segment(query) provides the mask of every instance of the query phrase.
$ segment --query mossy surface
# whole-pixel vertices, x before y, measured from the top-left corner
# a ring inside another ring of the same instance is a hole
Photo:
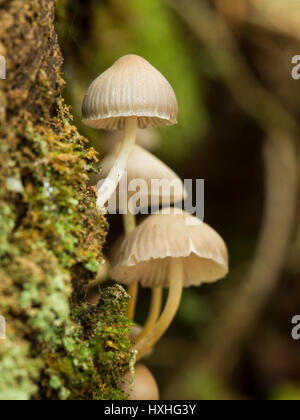
[[[124,367],[129,364],[130,356],[128,349],[130,345],[129,336],[131,325],[125,314],[127,295],[121,286],[102,290],[98,306],[83,305],[72,312],[77,324],[64,329],[54,347],[52,345],[44,348],[43,354],[47,361],[47,367],[44,371],[41,385],[44,392],[43,398],[65,399],[96,400],[106,399],[120,400],[125,399],[125,394],[119,389],[120,378],[124,371]]]
[[[0,84],[0,312],[5,318],[7,325],[7,339],[0,344],[0,399],[120,399],[125,397],[119,388],[120,376],[128,363],[130,343],[128,337],[131,322],[125,317],[126,293],[119,286],[103,291],[97,308],[84,304],[85,286],[95,277],[98,265],[102,260],[102,248],[107,230],[106,220],[96,212],[94,192],[85,186],[97,159],[95,150],[86,148],[86,141],[72,123],[72,115],[60,96],[65,84],[60,75],[62,60],[53,26],[55,1],[31,0],[27,2],[13,0],[0,2],[0,21],[4,23],[0,30],[0,51],[15,51],[7,60],[7,79]]]

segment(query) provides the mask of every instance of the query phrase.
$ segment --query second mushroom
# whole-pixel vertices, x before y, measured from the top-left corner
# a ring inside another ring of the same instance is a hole
[[[145,210],[151,206],[168,205],[182,201],[186,196],[186,192],[183,183],[176,173],[155,156],[140,146],[135,145],[129,157],[126,168],[126,179],[124,172],[125,184],[121,178],[120,184],[110,200],[123,214],[125,233],[128,236],[134,229],[136,224],[135,217],[135,213],[137,212],[136,203],[134,199],[135,193],[130,187],[132,182],[140,181],[139,190],[137,196],[137,200],[144,205]],[[152,328],[160,313],[162,293],[162,287],[154,285],[152,288],[151,304],[149,314],[144,327],[143,336]],[[100,174],[92,178],[89,185],[95,185],[101,180],[106,178],[110,171],[116,156],[118,154],[119,146],[117,146],[114,151],[103,159],[100,164],[102,169]],[[130,318],[134,318],[135,307],[138,291],[138,282],[132,282],[128,281],[128,293],[131,297],[127,310],[127,314]],[[127,200],[124,204],[120,202],[120,190],[123,186],[126,191]]]
[[[121,244],[112,263],[111,277],[120,283],[139,282],[146,287],[161,286],[169,288],[169,295],[164,309],[160,317],[153,327],[134,347],[138,354],[137,359],[143,357],[155,343],[159,340],[171,323],[176,313],[180,303],[183,287],[198,286],[204,283],[209,283],[225,277],[228,271],[228,254],[226,246],[223,240],[217,232],[205,223],[199,223],[198,219],[183,211],[172,209],[165,209],[164,213],[160,212],[150,216],[135,229]],[[194,224],[190,222],[194,219]]]

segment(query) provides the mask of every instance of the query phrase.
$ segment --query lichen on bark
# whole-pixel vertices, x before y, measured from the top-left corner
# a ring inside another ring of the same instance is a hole
[[[72,123],[72,116],[61,95],[64,85],[61,75],[62,58],[53,25],[55,8],[55,0],[0,0],[0,53],[7,58],[7,79],[0,83],[0,314],[5,317],[7,324],[7,339],[0,343],[0,399],[121,399],[125,397],[119,387],[119,379],[129,360],[129,338],[130,323],[125,314],[127,295],[119,286],[102,291],[99,305],[92,307],[84,303],[85,286],[94,278],[102,258],[102,248],[107,230],[106,220],[96,212],[94,192],[85,185],[97,159],[96,151],[86,148],[86,141]]]

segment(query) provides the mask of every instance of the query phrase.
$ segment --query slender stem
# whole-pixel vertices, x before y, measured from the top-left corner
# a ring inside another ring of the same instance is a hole
[[[126,214],[123,215],[123,221],[124,229],[126,236],[128,235],[135,229],[136,225],[136,219],[134,214],[130,212],[130,211],[128,208]]]
[[[130,297],[127,308],[127,316],[132,319],[134,319],[136,303],[137,302],[138,290],[138,283],[131,283],[133,284],[129,285],[127,291]],[[131,213],[129,209],[128,208],[126,214],[123,215],[123,222],[124,226],[125,234],[128,235],[134,230],[136,226],[136,222],[135,215]]]
[[[133,320],[134,318],[136,305],[138,293],[138,283],[135,282],[128,286],[127,292],[130,297],[127,308],[127,317]]]
[[[151,330],[154,326],[158,319],[161,311],[162,301],[162,287],[153,287],[151,291],[151,301],[150,310],[146,321],[144,325],[143,330],[136,340],[136,343],[140,342]]]
[[[168,328],[176,314],[178,308],[180,303],[182,293],[183,281],[184,276],[182,263],[180,259],[172,259],[170,263],[169,272],[170,283],[169,292],[168,298],[164,309],[159,319],[152,330],[138,343],[132,349],[138,351],[137,360],[141,359],[155,344],[162,336]]]
[[[136,140],[137,121],[137,117],[129,117],[125,119],[124,135],[122,143],[120,152],[117,158],[106,179],[98,182],[97,187],[98,198],[97,199],[97,208],[100,213],[103,213],[104,206],[112,195],[116,189],[122,176],[127,164],[128,159],[133,148]]]

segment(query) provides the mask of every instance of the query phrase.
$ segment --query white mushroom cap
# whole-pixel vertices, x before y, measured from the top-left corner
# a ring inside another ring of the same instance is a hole
[[[135,367],[135,375],[134,379],[133,384],[130,383],[131,377],[131,372],[129,371],[126,372],[122,379],[121,389],[128,395],[128,400],[159,400],[159,391],[158,386],[154,377],[150,371],[145,365],[141,364],[137,364]]]
[[[140,179],[146,182],[147,186],[146,190],[140,189],[139,194],[141,201],[144,197],[148,204],[149,208],[151,204],[150,199],[151,197],[154,203],[156,201],[160,204],[171,204],[183,200],[187,194],[182,181],[174,171],[152,154],[143,148],[137,145],[135,145],[129,157],[126,168],[127,182],[127,186],[131,181]],[[114,163],[119,150],[118,145],[114,152],[103,159],[100,164],[102,169],[100,174],[93,175],[88,185],[91,186],[96,185],[101,179],[105,179]],[[151,190],[151,185],[154,179],[166,181],[166,188],[163,188],[163,182],[161,188]],[[129,199],[135,192],[127,191]],[[118,187],[115,193],[119,198],[119,185]],[[168,189],[168,182],[173,187]],[[122,185],[122,178],[119,184]]]
[[[228,273],[228,253],[225,243],[218,233],[205,223],[199,223],[191,225],[191,218],[198,222],[197,218],[183,211],[178,215],[170,208],[170,214],[158,213],[150,216],[137,227],[130,235],[125,238],[115,253],[110,274],[114,280],[124,284],[129,284],[133,282],[139,282],[145,287],[162,286],[169,287],[168,275],[171,258],[181,259],[184,268],[184,287],[212,282],[222,278]]]
[[[112,66],[92,82],[84,98],[82,109],[83,121],[86,125],[100,129],[123,129],[125,117],[138,117],[138,127],[143,128],[150,126],[157,127],[161,126],[172,125],[176,123],[178,108],[176,97],[172,87],[162,74],[143,58],[136,55],[126,55],[117,60]]]

